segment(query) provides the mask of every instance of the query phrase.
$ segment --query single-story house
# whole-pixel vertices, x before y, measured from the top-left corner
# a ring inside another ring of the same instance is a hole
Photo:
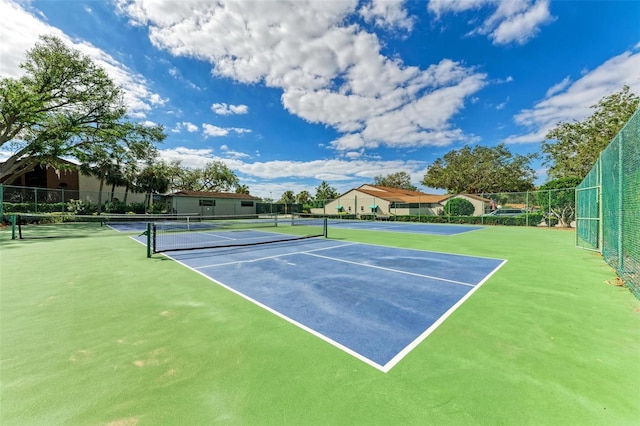
[[[472,203],[474,207],[474,215],[483,215],[490,207],[491,200],[472,194],[442,195],[427,194],[423,192],[365,184],[357,188],[349,190],[336,199],[329,202],[322,208],[315,208],[311,210],[312,213],[329,215],[340,214],[348,214],[357,216],[374,214],[379,217],[403,216],[408,215],[436,215],[443,214],[446,202],[454,198],[462,198]]]
[[[437,215],[443,208],[442,203],[451,196],[445,195],[436,195],[402,189],[379,186],[368,184],[364,184],[357,188],[349,190],[336,199],[329,202],[322,208],[313,208],[311,213],[320,214],[350,214],[358,216],[374,214],[379,217],[386,217],[398,215]]]
[[[241,215],[251,215],[256,214],[256,205],[261,199],[257,197],[246,194],[184,190],[162,196],[166,204],[167,212],[174,214],[190,214],[202,216]]]

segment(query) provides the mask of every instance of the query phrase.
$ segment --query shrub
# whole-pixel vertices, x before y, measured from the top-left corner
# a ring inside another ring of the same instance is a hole
[[[448,215],[453,216],[468,216],[473,214],[475,210],[473,204],[469,201],[465,199],[461,198],[453,198],[446,203],[444,210]]]
[[[67,202],[67,211],[73,214],[80,215],[89,215],[93,214],[97,212],[97,206],[85,201],[81,200],[74,200],[72,199]]]

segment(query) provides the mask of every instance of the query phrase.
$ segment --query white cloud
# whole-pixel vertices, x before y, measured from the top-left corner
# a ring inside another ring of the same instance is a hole
[[[182,123],[186,130],[191,133],[196,132],[199,130],[198,126],[192,123],[188,122],[184,122]]]
[[[225,103],[214,103],[211,108],[213,112],[219,115],[243,114],[247,114],[249,110],[248,105],[228,105]]]
[[[549,14],[549,1],[539,1],[528,8],[515,12],[512,10],[507,10],[501,13],[505,5],[511,5],[519,3],[515,1],[505,1],[501,3],[496,12],[496,21],[500,22],[495,28],[493,24],[483,29],[488,34],[495,44],[508,44],[514,42],[520,44],[524,44],[538,33],[541,25],[551,22],[554,18]]]
[[[560,122],[582,121],[593,113],[592,106],[597,104],[603,97],[613,94],[621,89],[624,84],[629,85],[632,92],[640,95],[640,51],[627,51],[608,60],[593,70],[584,74],[581,78],[572,83],[569,77],[547,90],[547,96],[532,108],[520,111],[514,118],[516,123],[531,128],[530,133],[519,135],[510,135],[504,142],[515,143],[542,142],[545,134]]]
[[[230,149],[227,145],[222,145],[220,148],[224,155],[229,158],[238,159],[245,158],[249,158],[251,157],[249,154]]]
[[[505,108],[505,107],[508,103],[510,99],[508,96],[507,99],[503,102],[495,106],[496,110],[501,110]]]
[[[241,134],[245,133],[249,133],[252,131],[249,129],[230,127],[226,128],[220,127],[206,123],[202,123],[203,134],[207,137],[222,137],[227,136],[231,133]]]
[[[545,96],[546,98],[550,97],[555,94],[561,92],[568,87],[571,83],[571,79],[568,75],[560,82],[548,89]]]
[[[170,0],[120,0],[117,7],[139,25],[148,25],[151,42],[157,47],[168,51],[177,56],[191,57],[211,62],[213,75],[248,84],[261,84],[282,90],[281,103],[290,112],[310,122],[331,126],[347,138],[361,138],[360,147],[438,145],[467,140],[466,134],[451,128],[451,118],[464,107],[466,99],[486,85],[487,76],[463,64],[446,59],[425,69],[405,65],[401,60],[384,56],[377,35],[349,22],[360,13],[364,19],[408,29],[409,18],[402,1],[368,3],[363,6],[356,0],[341,1],[307,0],[256,2],[182,2],[178,4]],[[392,121],[385,116],[400,117],[399,109],[413,117],[400,122],[401,129],[394,131],[386,128]],[[220,102],[213,106],[214,112],[224,114],[244,112]],[[444,100],[444,108],[433,106],[436,99]],[[443,90],[448,92],[450,99],[440,96]],[[344,144],[334,142],[333,147],[340,149]]]
[[[176,125],[171,131],[175,133],[181,133],[183,129],[187,131],[187,132],[192,133],[196,132],[200,129],[199,128],[198,126],[190,122],[180,122],[176,124]]]
[[[160,158],[168,162],[176,161],[180,161],[182,166],[190,168],[203,168],[207,163],[220,159],[214,155],[213,149],[208,148],[196,149],[181,147],[176,148],[159,150]]]
[[[42,15],[39,11],[32,9],[27,10],[16,3],[3,0],[0,4],[0,14],[3,18],[0,27],[0,37],[3,41],[0,45],[0,77],[8,77],[15,78],[23,74],[19,66],[25,59],[25,52],[33,48],[40,35],[53,35],[58,37],[69,46],[78,50],[92,58],[94,62],[105,69],[111,79],[124,90],[125,101],[130,110],[130,115],[137,118],[146,118],[146,113],[155,107],[163,105],[168,101],[150,89],[149,84],[143,76],[136,73],[104,51],[86,42],[79,40],[73,40],[57,28],[51,26],[35,15]]]
[[[487,0],[430,0],[428,9],[438,18],[447,13],[457,13],[488,8],[496,10],[480,25],[471,30],[470,35],[478,34],[486,35],[497,45],[514,43],[523,44],[536,36],[542,25],[550,23],[555,19],[549,11],[549,0],[515,0],[511,1]]]
[[[409,16],[404,6],[405,0],[372,0],[371,2],[363,5],[359,12],[365,21],[369,23],[373,23],[377,26],[382,28],[389,29],[399,28],[408,31],[412,31],[415,19]]]

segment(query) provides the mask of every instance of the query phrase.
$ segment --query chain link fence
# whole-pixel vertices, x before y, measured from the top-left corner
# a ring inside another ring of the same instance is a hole
[[[98,212],[98,206],[101,206],[101,212],[110,213],[144,213],[149,211],[149,195],[142,193],[105,191],[101,192],[27,187],[7,185],[0,185],[0,216],[12,213],[56,213],[93,214]]]
[[[618,275],[636,296],[640,298],[640,109],[632,117],[601,154],[595,165],[576,190],[577,198],[577,247],[598,251],[602,254],[606,262],[616,270]]]

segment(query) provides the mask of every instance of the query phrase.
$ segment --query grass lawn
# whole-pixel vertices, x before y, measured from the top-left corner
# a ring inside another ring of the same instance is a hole
[[[638,425],[640,417],[640,302],[626,289],[612,285],[615,274],[597,254],[574,248],[574,231],[515,227],[494,227],[450,237],[332,229],[331,238],[392,246],[500,258],[509,261],[430,336],[386,374],[366,364],[161,255],[147,259],[142,245],[108,228],[76,229],[68,237],[12,241],[8,229],[0,230],[0,425],[389,425],[393,424],[580,425]]]

